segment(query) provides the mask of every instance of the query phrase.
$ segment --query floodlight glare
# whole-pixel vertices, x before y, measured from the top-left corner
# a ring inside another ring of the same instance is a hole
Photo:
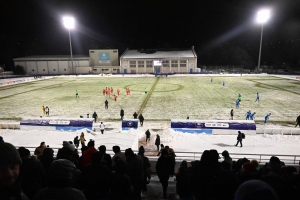
[[[264,9],[262,10],[260,10],[257,14],[257,22],[262,23],[264,23],[269,19],[270,15],[270,10]]]
[[[73,17],[63,17],[63,22],[64,26],[68,29],[74,29],[75,25],[75,21]]]

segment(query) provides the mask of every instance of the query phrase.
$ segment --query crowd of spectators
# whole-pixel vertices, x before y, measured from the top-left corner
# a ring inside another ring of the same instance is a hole
[[[64,141],[56,156],[52,148],[46,146],[45,142],[41,143],[32,157],[29,150],[23,147],[15,148],[12,144],[4,142],[0,137],[0,199],[42,200],[51,199],[97,200],[108,199],[141,199],[142,192],[147,190],[147,185],[151,179],[150,164],[149,160],[145,155],[145,150],[142,145],[139,149],[139,153],[135,154],[130,147],[122,153],[119,146],[113,146],[113,157],[106,153],[105,144],[95,148],[95,141],[91,140],[81,148],[81,156],[73,143]],[[166,146],[162,150],[156,164],[156,172],[162,186],[162,198],[168,199],[167,193],[169,177],[176,177],[176,191],[180,199],[227,200],[248,200],[252,199],[261,200],[299,199],[300,177],[296,168],[284,165],[278,157],[272,156],[269,162],[260,168],[256,160],[249,160],[245,158],[233,161],[227,151],[222,152],[223,162],[216,150],[204,150],[200,160],[190,162],[182,161],[179,168],[175,170],[175,160],[176,156],[173,149]]]

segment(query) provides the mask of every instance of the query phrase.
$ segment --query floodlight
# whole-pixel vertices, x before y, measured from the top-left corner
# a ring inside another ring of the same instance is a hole
[[[270,15],[270,10],[266,9],[262,9],[264,10],[260,10],[257,14],[257,19],[256,17],[257,22],[262,23],[264,23],[269,19]]]
[[[75,21],[73,17],[63,17],[63,22],[64,26],[68,29],[74,29],[75,25]]]

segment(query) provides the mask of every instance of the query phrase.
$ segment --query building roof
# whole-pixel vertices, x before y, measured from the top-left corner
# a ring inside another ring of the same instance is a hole
[[[153,59],[174,58],[178,59],[183,58],[195,58],[197,57],[195,53],[194,53],[192,49],[188,49],[184,50],[173,50],[169,51],[157,50],[129,50],[123,54],[122,59]]]
[[[53,60],[71,60],[71,56],[69,55],[32,55],[34,56],[29,56],[17,58],[12,59],[15,61],[31,61],[48,60],[46,61]],[[73,55],[73,59],[76,60],[89,60],[89,56],[81,55]]]

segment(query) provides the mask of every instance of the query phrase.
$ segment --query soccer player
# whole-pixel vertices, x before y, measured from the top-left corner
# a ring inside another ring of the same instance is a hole
[[[223,81],[222,84],[223,87],[225,87],[225,81]]]
[[[238,100],[236,100],[236,108],[239,108],[240,104],[240,101]]]
[[[272,113],[270,113],[266,115],[265,118],[264,124],[266,124],[269,119],[269,118],[271,114]]]
[[[118,97],[120,94],[120,90],[118,88],[117,91]]]
[[[210,80],[211,84],[213,82],[213,78],[211,78]]]
[[[259,104],[260,97],[260,94],[258,93],[257,92],[257,97],[255,101],[256,102],[257,100]]]
[[[79,95],[77,89],[76,92],[76,98],[79,98]]]
[[[244,115],[246,116],[246,120],[249,120],[250,119],[251,111],[250,110]]]
[[[255,114],[255,112],[251,114],[250,112],[250,120],[254,120],[256,112]]]

